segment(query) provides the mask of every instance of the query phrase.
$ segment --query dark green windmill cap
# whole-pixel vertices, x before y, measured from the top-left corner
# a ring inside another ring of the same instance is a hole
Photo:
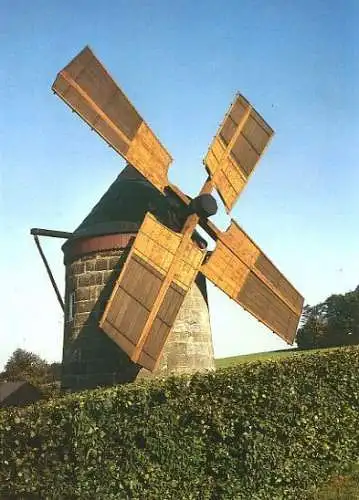
[[[163,195],[135,169],[128,164],[87,216],[76,229],[62,247],[65,255],[74,240],[104,235],[126,233],[136,233],[143,222],[146,212],[150,212],[163,224],[175,231],[180,231],[188,213],[188,209],[184,203],[171,194]],[[194,237],[202,247],[206,243],[197,232]]]

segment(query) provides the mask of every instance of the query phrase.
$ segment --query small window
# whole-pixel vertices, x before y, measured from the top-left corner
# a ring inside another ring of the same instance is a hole
[[[74,292],[70,292],[68,296],[68,308],[67,321],[69,322],[73,321],[74,317],[75,305],[75,292],[73,291]]]

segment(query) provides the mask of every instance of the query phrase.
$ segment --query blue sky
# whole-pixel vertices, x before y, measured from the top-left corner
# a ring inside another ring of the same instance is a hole
[[[237,89],[247,97],[276,131],[274,139],[231,214],[301,292],[310,304],[324,300],[329,294],[346,292],[358,285],[359,267],[358,199],[359,99],[359,3],[350,0],[343,2],[318,0],[294,2],[264,0],[215,2],[211,1],[124,1],[120,0],[63,2],[2,0],[0,7],[0,91],[1,241],[2,313],[0,367],[16,347],[28,348],[49,360],[61,360],[62,336],[62,314],[29,232],[31,226],[71,231],[78,225],[121,170],[125,163],[52,93],[50,87],[58,71],[88,43],[175,158],[169,177],[191,195],[197,193],[205,177],[201,161]],[[210,286],[210,305],[215,354],[221,356],[282,348],[286,345],[216,289]],[[43,245],[62,290],[65,282],[60,240],[45,239]],[[222,209],[215,220],[223,230],[228,226],[229,220]]]

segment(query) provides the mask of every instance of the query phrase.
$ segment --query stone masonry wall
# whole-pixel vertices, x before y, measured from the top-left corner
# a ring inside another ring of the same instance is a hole
[[[113,284],[118,276],[122,265],[123,255],[121,250],[99,252],[95,255],[83,256],[66,266],[66,288],[65,297],[66,301],[64,335],[62,388],[74,390],[104,386],[131,381],[135,379],[139,370],[135,364],[131,362],[126,354],[99,328],[98,323],[112,289]],[[70,295],[74,291],[73,320],[68,318]]]
[[[206,283],[203,275],[199,275],[196,281],[188,293],[179,312],[172,330],[165,345],[160,362],[155,374],[162,375],[189,373],[214,369],[214,356],[206,289]]]
[[[66,305],[64,334],[62,386],[64,390],[77,390],[134,381],[139,374],[140,368],[99,328],[98,323],[114,284],[119,274],[125,258],[123,249],[99,252],[79,258],[66,266]],[[204,277],[200,276],[187,296],[177,318],[173,329],[168,339],[158,368],[153,375],[163,375],[213,369],[214,365],[212,340],[206,296],[206,287]],[[74,291],[73,318],[69,318],[70,296]],[[142,368],[140,376],[152,375]]]

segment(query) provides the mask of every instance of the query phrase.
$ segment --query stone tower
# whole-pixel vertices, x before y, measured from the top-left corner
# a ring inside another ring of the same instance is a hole
[[[179,231],[186,216],[186,208],[172,196],[161,194],[132,167],[127,166],[89,214],[63,246],[66,275],[62,389],[67,390],[78,390],[134,381],[138,376],[152,375],[130,360],[127,355],[99,328],[98,323],[127,254],[147,211],[153,213],[160,222],[174,230]],[[214,369],[214,361],[205,278],[199,274],[181,308],[171,333],[167,341],[158,367],[154,375],[167,375],[171,373],[186,373]],[[196,233],[193,237],[203,244],[203,239]]]

